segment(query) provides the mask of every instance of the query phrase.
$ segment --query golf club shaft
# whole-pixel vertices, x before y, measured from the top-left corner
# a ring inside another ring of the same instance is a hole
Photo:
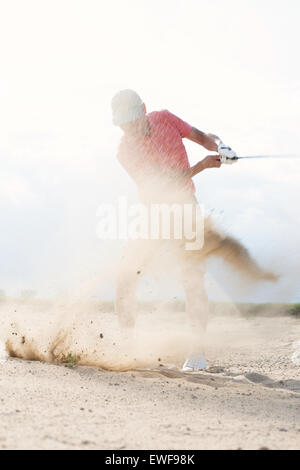
[[[252,156],[242,156],[237,158],[240,159],[252,159],[267,158],[286,159],[299,159],[300,157],[300,155],[256,155]]]

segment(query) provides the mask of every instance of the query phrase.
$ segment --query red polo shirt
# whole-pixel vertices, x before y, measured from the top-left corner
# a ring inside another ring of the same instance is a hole
[[[147,118],[150,126],[150,136],[136,136],[124,134],[121,140],[117,158],[135,182],[142,192],[147,183],[151,184],[155,186],[155,181],[162,180],[164,173],[170,175],[174,171],[185,170],[190,168],[188,157],[182,139],[190,135],[192,128],[193,127],[168,111],[164,110],[147,114]],[[191,192],[195,191],[194,183],[190,178],[188,185]]]

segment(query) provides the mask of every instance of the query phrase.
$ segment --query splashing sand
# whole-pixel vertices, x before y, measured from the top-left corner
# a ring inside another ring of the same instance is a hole
[[[155,316],[148,314],[139,314],[134,338],[129,339],[122,336],[119,329],[117,318],[114,314],[101,312],[95,304],[76,301],[68,304],[54,304],[49,306],[37,303],[17,305],[12,303],[3,304],[1,308],[0,333],[0,339],[5,345],[10,356],[31,360],[37,360],[54,363],[62,361],[63,357],[70,353],[78,358],[78,364],[98,366],[104,369],[119,370],[126,370],[138,367],[157,366],[162,363],[171,363],[175,365],[180,365],[188,351],[191,338],[185,315],[174,315],[170,319],[170,313],[161,311]]]
[[[99,367],[103,369],[121,371],[140,368],[155,368],[164,365],[180,368],[188,353],[193,338],[185,312],[173,311],[165,305],[156,306],[153,311],[139,312],[135,332],[135,337],[127,338],[121,335],[117,317],[113,313],[100,311],[99,305],[94,302],[75,301],[71,303],[43,303],[37,302],[17,303],[2,303],[0,310],[0,343],[5,344],[7,352],[10,356],[28,360],[37,360],[50,363],[62,363],[64,357],[71,353],[73,357],[77,357],[78,364]],[[242,318],[236,306],[229,303],[225,306],[220,305],[212,316],[205,336],[197,339],[209,358],[218,357],[218,350],[234,346],[243,350],[247,347],[254,348],[261,342],[268,341],[276,331],[273,320],[262,336]]]

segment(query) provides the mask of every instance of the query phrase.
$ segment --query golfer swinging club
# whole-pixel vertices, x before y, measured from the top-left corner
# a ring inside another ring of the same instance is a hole
[[[139,95],[134,90],[126,89],[117,93],[112,100],[113,123],[124,131],[118,151],[118,160],[137,185],[141,201],[145,203],[158,202],[189,202],[196,205],[195,188],[192,177],[209,168],[220,168],[223,161],[235,159],[236,153],[223,143],[220,138],[212,134],[207,134],[190,125],[166,110],[146,113],[146,107]],[[137,241],[130,242],[120,267],[117,282],[115,307],[122,330],[129,338],[135,325],[135,291],[140,277],[148,263],[157,253],[157,245],[146,245]],[[180,266],[181,280],[186,295],[186,310],[193,333],[199,338],[206,326],[208,314],[208,301],[204,286],[205,264],[205,249],[196,253],[187,251],[182,243],[177,250],[176,263]],[[220,236],[213,229],[205,227],[205,247],[207,238],[214,240],[212,250],[226,259],[229,253],[235,255],[234,263],[238,264],[241,269],[248,270],[257,279],[274,280],[274,276],[261,270],[248,254],[247,250],[231,237],[222,237],[222,245],[220,249]],[[184,137],[217,154],[207,156],[191,168],[183,141]],[[198,343],[191,347],[190,354],[183,366],[184,371],[196,371],[206,368],[206,362]]]

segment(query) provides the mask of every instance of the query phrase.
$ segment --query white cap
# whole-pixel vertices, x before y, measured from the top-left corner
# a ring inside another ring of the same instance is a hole
[[[118,126],[126,123],[131,122],[136,120],[144,114],[143,102],[138,94],[134,91],[129,89],[125,89],[118,92],[113,98],[111,102],[112,111],[113,115],[113,123]]]

